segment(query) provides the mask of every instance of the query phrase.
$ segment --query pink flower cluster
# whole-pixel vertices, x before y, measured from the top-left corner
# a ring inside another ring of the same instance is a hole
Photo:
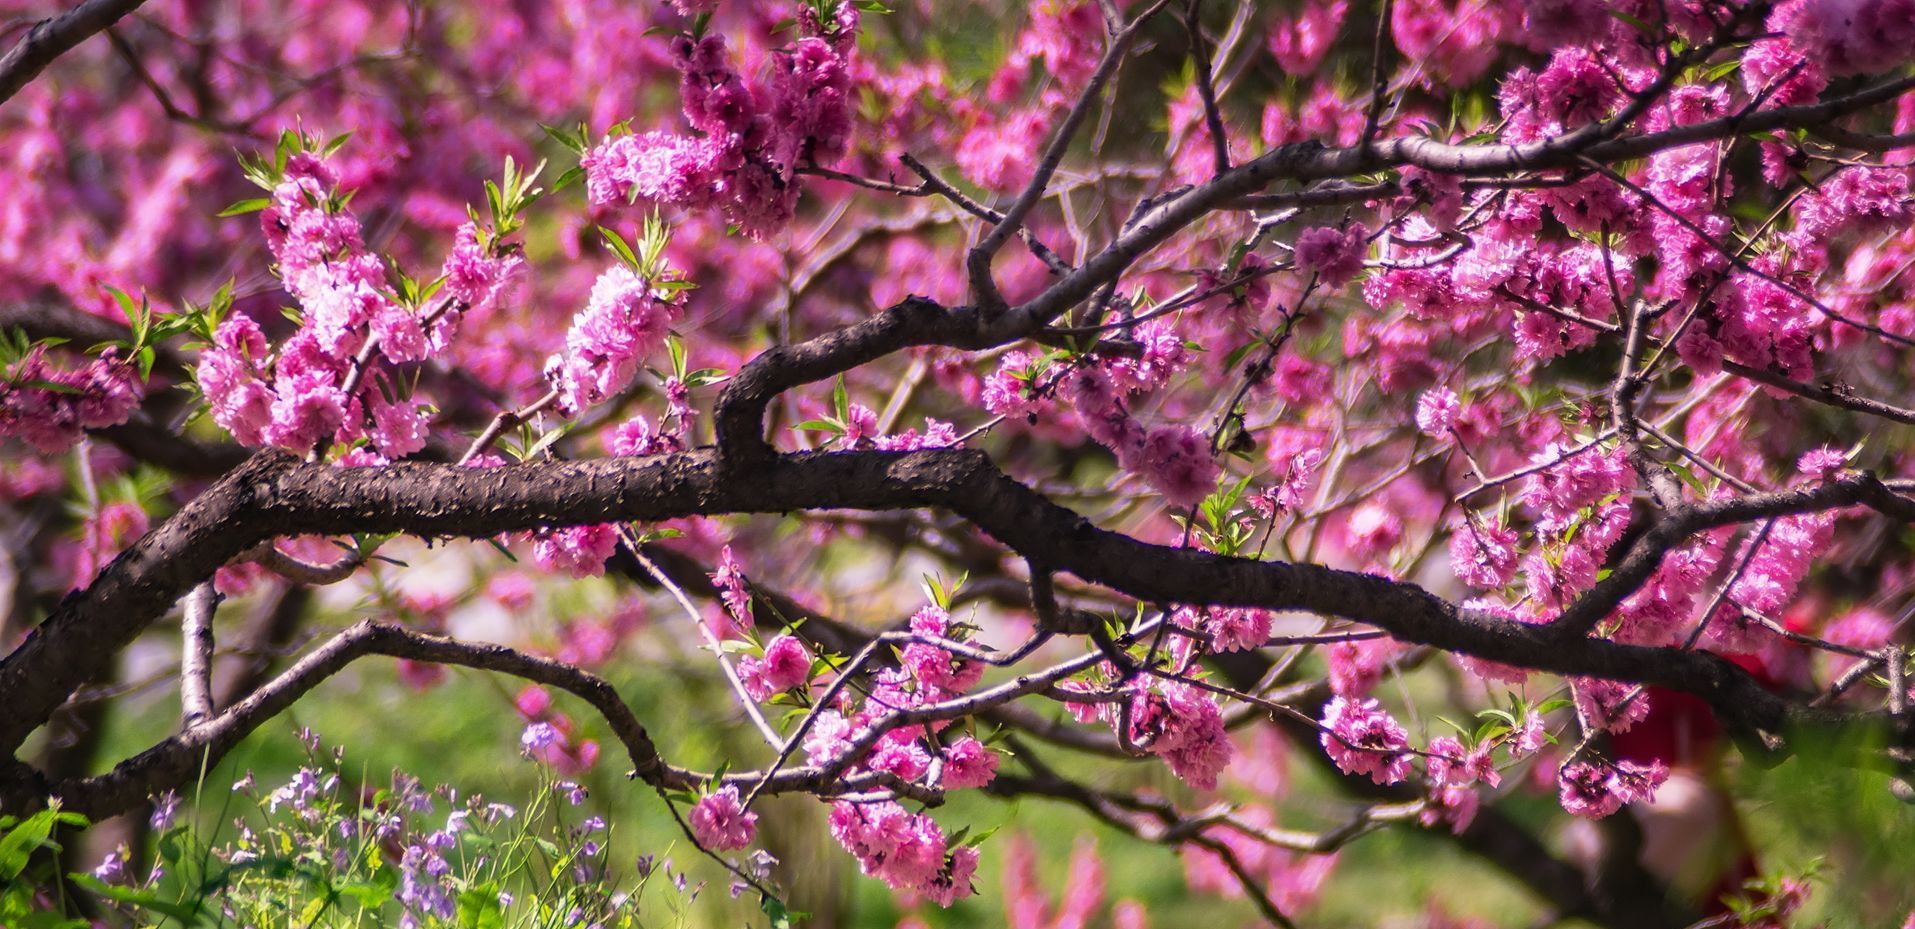
[[[1220,653],[1261,648],[1270,637],[1274,617],[1269,611],[1252,608],[1213,607],[1204,610],[1199,619],[1188,609],[1178,610],[1179,624],[1200,629],[1210,637],[1210,651]]]
[[[927,813],[912,814],[895,802],[858,803],[843,801],[834,804],[828,819],[831,835],[859,861],[862,873],[880,879],[893,888],[916,890],[943,907],[975,892],[972,886],[980,854],[971,845],[950,849],[942,829]]]
[[[18,437],[48,456],[63,452],[78,442],[83,432],[125,423],[139,404],[144,391],[137,369],[111,349],[74,371],[59,368],[47,361],[45,348],[37,345],[0,376],[0,440]]]
[[[841,3],[837,23],[820,24],[811,5],[803,5],[799,24],[804,35],[792,46],[774,53],[764,81],[751,81],[739,72],[721,35],[681,36],[673,41],[673,60],[680,72],[683,113],[696,137],[659,131],[610,137],[583,158],[590,197],[598,206],[640,200],[684,209],[715,210],[754,239],[769,235],[791,220],[798,197],[796,171],[809,164],[828,164],[846,151],[851,129],[849,98],[858,14],[855,4]]]
[[[1445,736],[1430,740],[1426,762],[1431,793],[1430,802],[1419,818],[1427,827],[1445,823],[1457,834],[1468,828],[1480,805],[1477,784],[1493,788],[1500,784],[1501,776],[1495,767],[1489,744],[1467,750],[1459,739]]]
[[[876,673],[862,707],[853,706],[848,698],[835,709],[821,710],[802,744],[812,764],[842,763],[854,750],[861,753],[845,767],[848,776],[876,771],[953,790],[983,786],[993,780],[1000,759],[976,738],[961,736],[930,752],[934,734],[950,724],[892,725],[885,721],[894,714],[950,699],[975,686],[983,669],[979,662],[964,659],[929,641],[907,644],[898,667]],[[832,835],[859,861],[864,874],[878,877],[894,888],[910,888],[946,906],[972,892],[970,882],[978,861],[975,847],[949,848],[941,830],[928,814],[910,814],[891,800],[875,803],[836,803],[830,817]],[[909,620],[909,631],[925,639],[946,640],[957,632],[944,609],[927,605]],[[767,649],[765,673],[769,674],[774,651],[790,653],[782,660],[795,680],[799,674],[796,650],[775,643]],[[808,659],[802,673],[809,677]]]
[[[565,573],[575,578],[601,575],[606,562],[616,550],[618,543],[617,527],[611,524],[593,524],[547,530],[534,534],[534,559],[546,571]]]
[[[1653,800],[1655,792],[1667,779],[1669,772],[1665,764],[1659,760],[1646,765],[1628,761],[1576,761],[1558,770],[1559,798],[1564,809],[1573,814],[1592,819],[1604,818],[1630,803]]]
[[[754,700],[763,702],[775,694],[807,686],[811,679],[812,655],[797,637],[782,633],[768,644],[762,657],[750,655],[741,657],[737,664],[737,670],[748,695]]]
[[[603,272],[594,284],[586,307],[578,313],[567,333],[563,349],[548,359],[544,375],[558,393],[558,408],[568,416],[609,399],[629,387],[645,357],[663,346],[671,325],[683,314],[682,299],[661,295],[656,282],[647,279],[622,263]]]
[[[1312,0],[1293,16],[1283,16],[1273,22],[1268,30],[1267,47],[1285,73],[1294,76],[1305,76],[1315,72],[1335,41],[1348,13],[1348,0]]]
[[[1331,290],[1341,289],[1362,272],[1364,258],[1368,248],[1368,230],[1362,225],[1353,223],[1340,228],[1320,226],[1306,229],[1297,235],[1295,242],[1296,265],[1300,271],[1315,274],[1320,285]]]
[[[744,810],[736,786],[726,786],[705,795],[696,802],[688,817],[694,836],[702,846],[713,851],[731,851],[748,846],[756,836],[758,815]]]
[[[1318,898],[1326,881],[1338,865],[1339,853],[1315,854],[1279,848],[1235,828],[1220,824],[1206,828],[1204,834],[1231,852],[1243,869],[1259,880],[1262,889],[1283,912],[1295,912],[1310,905]],[[1237,874],[1218,853],[1195,845],[1185,845],[1182,853],[1185,863],[1185,875],[1191,890],[1232,898],[1243,897],[1243,885]],[[1253,805],[1241,810],[1240,817],[1253,826],[1269,827],[1274,819],[1269,806]]]
[[[1474,587],[1491,590],[1500,588],[1510,582],[1518,561],[1518,533],[1506,527],[1485,523],[1471,514],[1452,527],[1448,545],[1452,569],[1457,577]]]
[[[1010,838],[1003,875],[1003,894],[1007,929],[1079,929],[1094,925],[1104,903],[1106,884],[1103,865],[1094,840],[1089,835],[1080,836],[1072,852],[1067,876],[1060,893],[1042,879],[1035,846],[1022,832]],[[1058,898],[1054,908],[1051,899],[1054,894]]]
[[[1128,723],[1128,741],[1162,758],[1174,774],[1197,789],[1216,789],[1218,776],[1229,763],[1235,748],[1226,733],[1222,714],[1215,700],[1201,689],[1181,681],[1153,680],[1147,684],[1142,677],[1124,711],[1111,713],[1114,725]]]
[[[1797,0],[1777,11],[1774,17],[1784,22],[1783,30],[1792,45],[1834,75],[1887,71],[1909,61],[1915,53],[1915,4],[1904,0]]]
[[[446,263],[447,291],[434,311],[420,315],[389,297],[384,263],[365,247],[359,223],[338,195],[339,177],[321,157],[304,151],[291,156],[260,220],[286,290],[298,301],[303,315],[300,329],[273,354],[258,324],[238,313],[223,320],[199,362],[196,375],[215,421],[245,445],[269,444],[303,453],[331,440],[346,445],[365,437],[376,451],[369,463],[411,454],[426,445],[426,408],[410,401],[389,399],[392,390],[380,390],[380,377],[361,375],[356,396],[346,396],[347,382],[369,340],[376,340],[376,356],[392,363],[418,362],[444,347],[461,312],[495,302],[522,262],[517,255],[500,257],[478,246],[476,227],[467,223]]]
[[[1188,364],[1189,353],[1178,341],[1155,338],[1155,330],[1145,330],[1142,356],[1120,365],[1091,362],[1069,368],[1048,385],[1069,402],[1088,436],[1116,452],[1120,467],[1142,477],[1173,506],[1185,507],[1195,504],[1214,490],[1221,471],[1203,434],[1189,425],[1171,424],[1147,427],[1129,414],[1128,396],[1160,386],[1171,374]],[[986,384],[984,400],[988,408],[1001,415],[1049,413],[1052,408],[1033,394],[1045,389],[1019,370],[1031,363],[1027,356],[1012,352]]]
[[[1824,555],[1833,538],[1834,516],[1828,512],[1784,517],[1775,521],[1765,538],[1747,544],[1735,561],[1747,560],[1723,604],[1710,619],[1704,637],[1718,650],[1734,653],[1754,653],[1774,637],[1772,631],[1744,614],[1744,609],[1771,621],[1779,620],[1814,563]]]
[[[1348,774],[1364,774],[1379,784],[1393,784],[1404,780],[1410,772],[1412,757],[1408,752],[1408,734],[1374,699],[1353,700],[1337,695],[1326,705],[1322,722],[1325,730],[1320,737],[1321,744],[1340,770]]]

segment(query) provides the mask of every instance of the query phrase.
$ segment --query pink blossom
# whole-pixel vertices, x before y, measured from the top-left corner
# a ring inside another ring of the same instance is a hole
[[[1785,20],[1784,30],[1791,44],[1824,65],[1830,74],[1839,75],[1886,70],[1907,62],[1915,35],[1915,19],[1906,5],[1892,0],[1798,0],[1776,14]]]
[[[1361,558],[1379,558],[1388,554],[1403,537],[1403,526],[1400,517],[1388,507],[1377,501],[1369,501],[1356,508],[1351,514],[1346,524],[1349,545],[1352,553]]]
[[[1825,481],[1830,479],[1847,466],[1848,458],[1846,453],[1831,447],[1825,446],[1803,454],[1798,461],[1796,470],[1803,475]]]
[[[1504,527],[1485,525],[1471,516],[1452,528],[1449,543],[1451,566],[1457,577],[1472,586],[1484,589],[1498,589],[1509,583],[1517,563],[1517,532]]]
[[[1316,403],[1331,395],[1334,383],[1334,373],[1328,366],[1311,359],[1292,354],[1285,354],[1278,358],[1267,384],[1286,403],[1297,405]]]
[[[1603,0],[1524,0],[1524,33],[1533,46],[1546,49],[1561,45],[1586,42],[1606,32],[1610,22]]]
[[[1210,453],[1207,440],[1196,430],[1188,426],[1161,426],[1150,429],[1132,466],[1172,505],[1181,507],[1195,505],[1214,490],[1221,470]]]
[[[942,779],[945,786],[958,789],[982,787],[994,778],[1000,761],[999,756],[973,737],[964,737],[955,741],[944,750],[944,765]]]
[[[1172,682],[1160,682],[1158,690],[1146,692],[1131,701],[1129,714],[1130,740],[1162,758],[1176,775],[1198,789],[1215,789],[1219,775],[1229,762],[1233,747],[1224,729],[1222,714],[1213,699],[1196,688]]]
[[[622,264],[603,272],[594,285],[587,306],[575,317],[561,353],[551,356],[546,365],[546,377],[560,393],[559,407],[570,415],[623,391],[631,382],[642,359],[662,346],[669,327],[682,311],[678,303],[657,299],[653,284]]]
[[[1429,801],[1418,815],[1421,823],[1426,827],[1433,828],[1439,825],[1448,825],[1454,834],[1461,834],[1472,822],[1480,807],[1481,797],[1475,788],[1457,785],[1446,785],[1433,788],[1429,797]]]
[[[682,440],[676,433],[661,433],[644,416],[636,416],[616,427],[607,442],[607,451],[614,455],[624,457],[643,457],[680,451],[684,448]]]
[[[1418,400],[1415,417],[1419,430],[1432,438],[1446,440],[1459,412],[1460,406],[1456,393],[1446,388],[1436,387],[1425,391]]]
[[[958,871],[975,869],[975,858],[957,863],[958,868],[947,875],[946,843],[942,831],[928,815],[908,813],[894,802],[884,801],[876,803],[856,804],[842,802],[834,805],[829,821],[832,835],[859,860],[861,869],[867,874],[878,877],[894,888],[937,888],[940,882],[954,884]],[[963,881],[968,889],[969,874]]]
[[[1391,38],[1406,59],[1418,64],[1426,86],[1441,85],[1457,87],[1470,83],[1483,74],[1498,54],[1500,25],[1493,13],[1482,6],[1468,2],[1448,3],[1443,0],[1408,0],[1394,4],[1391,14]]]
[[[479,229],[475,223],[468,222],[458,227],[453,248],[446,258],[441,274],[445,281],[442,293],[459,304],[462,312],[446,314],[453,320],[465,314],[482,313],[492,307],[524,266],[523,256],[515,251],[498,258],[479,243]],[[442,322],[434,328],[435,347],[443,348],[451,333],[452,322]]]
[[[1416,166],[1407,166],[1400,170],[1400,187],[1402,192],[1392,204],[1392,208],[1400,213],[1409,214],[1424,204],[1425,216],[1438,230],[1452,230],[1462,213],[1464,200],[1461,188],[1461,178],[1456,175],[1434,172]]]
[[[1312,0],[1295,17],[1283,17],[1272,23],[1268,30],[1267,47],[1285,73],[1294,76],[1306,76],[1315,72],[1335,40],[1347,14],[1348,6],[1346,0]]]
[[[1035,161],[1042,148],[1049,121],[1038,113],[1009,113],[1001,120],[982,117],[959,141],[955,156],[957,166],[966,178],[986,189],[1007,192],[1019,189],[1028,182],[1035,168]]]
[[[938,873],[928,878],[916,888],[941,907],[951,907],[956,901],[975,894],[973,883],[981,856],[976,848],[966,846],[952,851]]]
[[[766,648],[764,659],[764,675],[767,684],[775,693],[801,687],[809,683],[811,676],[812,656],[799,639],[789,634],[780,634]]]
[[[702,846],[713,851],[735,850],[748,846],[756,836],[758,815],[743,810],[737,787],[727,786],[702,796],[693,807],[688,817],[694,836]]]
[[[1324,451],[1318,447],[1300,451],[1285,463],[1285,475],[1274,495],[1274,501],[1278,506],[1293,510],[1302,505],[1317,470],[1324,458]]]
[[[485,588],[486,595],[495,602],[509,610],[521,611],[529,607],[532,602],[535,590],[531,578],[522,573],[514,571],[495,574],[487,580]]]
[[[1410,769],[1412,756],[1405,751],[1408,746],[1407,734],[1375,699],[1352,701],[1337,695],[1326,705],[1322,725],[1328,730],[1320,736],[1321,744],[1340,770],[1348,774],[1364,774],[1379,784],[1393,784],[1406,779]]]
[[[1557,443],[1548,446],[1532,458],[1532,464],[1546,465],[1527,480],[1523,494],[1523,499],[1543,514],[1542,524],[1551,529],[1567,525],[1582,509],[1634,486],[1634,477],[1619,448],[1607,453],[1591,448],[1576,451]]]
[[[1368,249],[1368,230],[1361,224],[1353,223],[1342,228],[1320,226],[1303,230],[1295,240],[1295,258],[1299,270],[1315,274],[1321,285],[1333,290],[1340,288],[1362,273],[1362,264]]]
[[[1581,761],[1564,766],[1558,773],[1559,799],[1565,810],[1584,818],[1599,819],[1612,814],[1626,804],[1646,800],[1652,801],[1655,791],[1667,780],[1668,770],[1660,760],[1646,766],[1627,761],[1613,763]]]
[[[1592,729],[1603,729],[1616,733],[1625,732],[1646,717],[1650,709],[1650,697],[1639,688],[1616,681],[1594,678],[1572,678],[1572,692],[1579,717],[1585,726]]]
[[[1273,618],[1268,611],[1251,608],[1233,608],[1213,607],[1205,611],[1202,622],[1203,631],[1211,637],[1211,650],[1219,653],[1260,648],[1270,637]]]
[[[611,557],[618,543],[617,528],[610,524],[592,524],[544,531],[535,536],[534,557],[541,567],[551,571],[563,571],[575,578],[602,575],[605,561]]]
[[[736,558],[730,545],[725,545],[721,551],[718,570],[712,576],[713,583],[718,589],[727,613],[739,622],[748,625],[752,622],[750,590],[741,565]]]
[[[1536,75],[1534,88],[1539,112],[1544,118],[1565,128],[1599,120],[1620,105],[1625,96],[1625,89],[1618,86],[1613,72],[1593,53],[1583,48],[1571,47],[1558,50],[1544,70]]]
[[[518,692],[514,699],[515,708],[528,720],[537,720],[543,718],[554,702],[549,691],[543,687],[535,685],[527,685]]]
[[[1479,746],[1473,750],[1466,749],[1460,740],[1454,737],[1445,736],[1431,739],[1426,749],[1429,754],[1426,763],[1431,782],[1436,785],[1466,787],[1481,783],[1493,788],[1499,784],[1501,777],[1496,768],[1488,745]]]
[[[1329,681],[1333,694],[1354,698],[1367,694],[1376,686],[1384,671],[1401,649],[1393,639],[1384,636],[1335,642],[1325,647],[1323,653],[1329,668]]]
[[[900,659],[916,680],[946,693],[960,693],[973,687],[984,671],[982,663],[958,657],[946,650],[926,643],[912,643],[904,647]]]

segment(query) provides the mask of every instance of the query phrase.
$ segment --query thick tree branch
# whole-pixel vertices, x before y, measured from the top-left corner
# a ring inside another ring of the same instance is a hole
[[[1143,601],[1233,605],[1302,610],[1369,623],[1400,639],[1544,671],[1653,684],[1696,694],[1709,701],[1733,730],[1778,732],[1790,723],[1836,724],[1853,717],[1795,707],[1715,656],[1564,636],[1589,614],[1602,615],[1646,577],[1665,550],[1691,532],[1739,521],[1855,504],[1873,505],[1907,520],[1915,506],[1865,476],[1679,511],[1645,536],[1620,567],[1586,596],[1559,627],[1533,627],[1457,607],[1411,584],[1318,566],[1254,561],[1154,545],[1101,529],[1003,474],[977,451],[813,453],[775,457],[746,481],[728,480],[715,451],[699,451],[642,459],[526,463],[487,470],[425,464],[349,469],[297,462],[282,452],[263,452],[123,553],[86,591],[73,595],[0,666],[0,697],[14,712],[0,719],[0,745],[9,751],[193,585],[254,544],[279,535],[401,531],[424,536],[482,537],[552,525],[661,520],[692,515],[825,509],[887,510],[932,507],[953,511],[1028,558]]]
[[[93,35],[106,29],[142,5],[145,0],[86,0],[63,14],[36,22],[26,34],[0,61],[0,104],[12,97],[58,57]]]

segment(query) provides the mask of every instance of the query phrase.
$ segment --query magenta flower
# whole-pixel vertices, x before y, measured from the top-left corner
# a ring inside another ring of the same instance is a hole
[[[1415,417],[1419,430],[1429,437],[1447,441],[1451,429],[1455,423],[1460,407],[1457,395],[1453,391],[1443,387],[1435,387],[1424,392],[1418,400]]]
[[[994,778],[1000,762],[999,756],[975,738],[965,737],[955,741],[944,750],[944,765],[942,779],[944,786],[958,789],[982,787]]]
[[[1499,526],[1486,525],[1473,518],[1466,518],[1453,528],[1448,545],[1452,569],[1458,578],[1475,587],[1492,590],[1508,585],[1518,561],[1516,545],[1519,537],[1515,531]]]
[[[1203,630],[1211,636],[1211,650],[1219,653],[1260,648],[1270,637],[1273,618],[1268,611],[1251,608],[1227,608],[1215,607],[1205,612],[1202,624]]]
[[[755,837],[758,816],[743,809],[736,787],[727,786],[704,796],[697,801],[689,815],[689,820],[694,836],[700,844],[712,851],[726,851],[740,849],[750,844]]]
[[[1294,245],[1296,263],[1299,270],[1316,275],[1320,284],[1329,289],[1339,289],[1353,280],[1362,272],[1362,263],[1368,248],[1368,231],[1362,224],[1352,224],[1342,229],[1320,226],[1307,229],[1298,234]]]
[[[611,557],[618,543],[617,528],[610,524],[595,524],[551,530],[537,536],[534,546],[534,558],[541,567],[554,572],[564,572],[575,578],[599,575],[603,573],[605,562]]]
[[[812,656],[800,640],[788,633],[775,638],[766,648],[764,659],[764,672],[767,684],[775,691],[784,691],[803,686],[809,682],[811,675]]]
[[[1354,701],[1338,696],[1327,703],[1322,723],[1327,730],[1320,737],[1321,743],[1338,768],[1346,773],[1366,775],[1379,784],[1394,784],[1407,778],[1411,764],[1407,733],[1374,699]]]
[[[1210,494],[1215,487],[1221,470],[1212,456],[1206,439],[1196,430],[1188,426],[1163,426],[1150,430],[1131,466],[1172,505],[1181,507],[1194,505]]]

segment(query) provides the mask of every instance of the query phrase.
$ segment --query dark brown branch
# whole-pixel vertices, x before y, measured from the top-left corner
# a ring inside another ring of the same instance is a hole
[[[729,479],[715,451],[700,451],[643,459],[524,463],[485,470],[416,463],[350,470],[297,462],[281,452],[263,452],[126,551],[85,591],[71,596],[0,665],[0,698],[13,712],[0,719],[0,745],[10,752],[81,685],[98,676],[128,643],[194,585],[240,552],[277,535],[399,531],[425,536],[484,537],[541,526],[671,519],[690,515],[828,509],[892,510],[936,507],[957,514],[1028,558],[1143,601],[1251,606],[1309,611],[1371,624],[1401,639],[1544,671],[1653,684],[1700,695],[1736,730],[1779,732],[1789,723],[1841,724],[1854,716],[1801,709],[1758,685],[1745,673],[1715,656],[1565,636],[1562,628],[1534,627],[1459,608],[1410,584],[1318,566],[1252,561],[1154,545],[1099,528],[1000,472],[980,452],[936,451],[775,455],[746,480]],[[1740,521],[1864,503],[1906,520],[1915,505],[1862,475],[1807,489],[1741,498],[1676,512],[1636,544],[1628,559],[1572,609],[1601,616],[1646,577],[1665,551],[1691,532]]]
[[[1227,132],[1221,114],[1214,80],[1212,58],[1209,45],[1202,32],[1200,14],[1201,0],[1186,0],[1184,22],[1191,45],[1190,51],[1195,71],[1194,79],[1202,105],[1205,124],[1210,136],[1214,171],[1219,174],[1229,171],[1231,165]]]
[[[85,0],[62,15],[41,20],[30,27],[27,33],[0,61],[0,104],[11,98],[57,58],[93,35],[108,28],[143,4],[144,0]]]

